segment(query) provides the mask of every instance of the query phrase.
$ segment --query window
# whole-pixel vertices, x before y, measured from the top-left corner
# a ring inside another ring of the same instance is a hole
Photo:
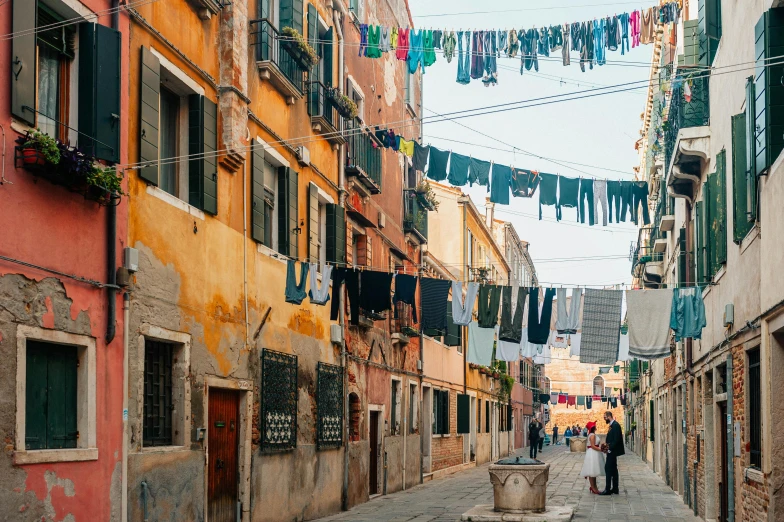
[[[172,384],[173,344],[149,340],[145,344],[144,371],[144,407],[143,430],[143,443],[144,447],[155,446],[167,446],[172,444]]]
[[[362,408],[360,399],[356,393],[353,392],[349,394],[349,440],[352,442],[356,442],[360,440],[360,423],[362,415]]]
[[[262,383],[260,413],[261,431],[261,446],[263,451],[276,451],[292,449],[296,447],[297,440],[298,396],[297,382],[298,370],[298,363],[297,356],[266,349],[262,349]]]
[[[409,425],[409,433],[413,434],[417,432],[418,425],[417,412],[417,407],[418,403],[417,396],[417,385],[412,383],[409,386],[409,417],[408,421]]]
[[[457,434],[466,434],[470,432],[470,396],[466,394],[457,394]]]
[[[518,380],[521,385],[526,385],[525,381],[526,365],[525,361],[521,360],[520,360],[518,364],[519,364],[519,371]]]
[[[710,174],[702,188],[702,200],[697,202],[695,215],[697,232],[697,250],[696,254],[697,272],[697,281],[702,282],[713,278],[727,259],[726,215],[726,151],[723,150],[716,155],[716,171]]]
[[[751,176],[759,176],[765,174],[778,158],[784,148],[784,135],[779,127],[781,119],[778,109],[782,104],[781,84],[782,66],[774,61],[781,53],[779,36],[784,25],[784,9],[778,7],[764,12],[755,26],[755,56],[757,65],[750,97],[747,88],[747,114],[754,114],[755,118],[748,118],[750,133],[748,131],[750,167]],[[754,111],[749,113],[749,107]],[[753,102],[749,103],[750,98]]]
[[[699,0],[698,7],[700,38],[700,56],[702,65],[712,65],[713,61],[715,57],[722,34],[721,0]]]
[[[485,433],[490,433],[490,422],[491,414],[490,416],[491,408],[490,401],[486,399],[485,404]]]
[[[350,4],[349,8],[351,12],[357,20],[362,20],[363,9],[365,0],[349,0]]]
[[[15,450],[14,459],[17,464],[95,460],[98,456],[96,437],[95,340],[90,337],[34,327],[19,325],[17,329],[17,365]]]
[[[138,172],[143,179],[196,208],[213,215],[217,213],[217,104],[204,96],[204,88],[156,51],[142,47],[141,56],[141,94],[140,161],[148,164]],[[186,161],[177,159],[184,156],[196,156]]]
[[[603,396],[604,392],[604,379],[600,376],[596,376],[593,380],[593,395]]]
[[[16,35],[12,40],[11,110],[14,117],[54,138],[76,145],[85,153],[110,162],[119,162],[120,83],[121,43],[120,33],[108,27],[87,22],[77,23],[62,23],[69,20],[78,20],[90,12],[79,5],[73,8],[58,0],[14,2],[12,6],[12,33]]]
[[[760,354],[759,347],[747,352],[748,368],[748,394],[750,445],[750,464],[752,467],[761,468],[762,458],[761,459],[762,443],[762,415],[761,392],[761,377]]]
[[[655,404],[653,400],[650,400],[649,403],[649,440],[654,442],[655,434]]]
[[[318,418],[317,423],[317,449],[338,448],[343,444],[343,367],[320,362],[319,361],[317,371],[318,406],[317,411]]]
[[[400,433],[400,398],[401,385],[400,380],[392,379],[391,384],[391,398],[390,421],[390,435],[396,435]]]
[[[477,429],[477,433],[482,433],[482,424],[481,420],[482,404],[482,399],[477,399],[476,420]]]
[[[308,225],[308,258],[310,262],[323,266],[327,261],[334,262],[344,262],[345,254],[345,216],[343,208],[333,203],[333,199],[315,184],[311,182],[309,186]]]
[[[366,235],[358,232],[355,230],[353,235],[352,248],[354,265],[359,266],[372,266],[372,239]]]
[[[434,390],[433,409],[433,434],[448,435],[450,431],[449,430],[449,390]]]
[[[364,112],[365,104],[365,97],[363,92],[352,76],[348,76],[346,89],[347,91],[347,96],[355,102],[358,108],[358,114],[357,119],[364,122],[365,118]]]

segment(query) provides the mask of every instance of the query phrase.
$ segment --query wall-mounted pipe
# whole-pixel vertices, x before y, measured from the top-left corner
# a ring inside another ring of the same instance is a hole
[[[143,518],[143,522],[149,522],[147,501],[149,492],[148,491],[148,485],[146,481],[141,481],[142,495]]]
[[[724,421],[726,425],[727,435],[727,461],[723,464],[727,466],[728,474],[727,486],[728,496],[728,522],[734,522],[735,518],[734,463],[733,408],[733,361],[731,350],[727,357],[726,369],[727,394],[727,417]]]

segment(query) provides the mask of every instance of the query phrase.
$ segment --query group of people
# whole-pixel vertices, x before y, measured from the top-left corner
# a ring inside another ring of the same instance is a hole
[[[604,415],[605,422],[610,426],[605,442],[601,443],[597,433],[596,422],[588,422],[582,429],[579,425],[567,426],[564,436],[568,445],[570,438],[580,436],[587,437],[585,459],[580,475],[588,479],[591,493],[602,495],[619,494],[619,476],[617,464],[617,458],[625,454],[622,430],[620,424],[615,421],[611,412],[607,411]],[[537,453],[542,451],[546,436],[544,425],[535,417],[528,426],[529,456],[533,459],[537,458]],[[599,490],[596,480],[598,476],[606,476],[606,482],[604,490]],[[556,424],[552,431],[552,444],[557,444],[559,428]]]

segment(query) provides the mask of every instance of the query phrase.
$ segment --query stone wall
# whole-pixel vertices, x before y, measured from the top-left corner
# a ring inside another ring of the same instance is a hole
[[[597,433],[607,433],[608,428],[603,420],[603,416],[606,411],[611,411],[615,419],[622,423],[625,416],[625,407],[622,406],[618,400],[618,407],[608,410],[607,403],[594,401],[592,405],[592,409],[588,410],[583,407],[567,407],[562,404],[552,406],[550,412],[550,421],[545,428],[548,434],[552,434],[552,429],[556,424],[559,428],[559,439],[562,438],[567,426],[572,426],[578,423],[582,428],[589,422],[593,421],[597,423]]]

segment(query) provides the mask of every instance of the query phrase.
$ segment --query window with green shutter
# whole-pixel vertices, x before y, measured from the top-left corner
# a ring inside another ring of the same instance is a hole
[[[139,162],[144,165],[139,171],[140,178],[154,185],[159,185],[159,130],[161,79],[160,61],[147,47],[141,47],[140,82],[140,106]]]
[[[301,34],[303,33],[304,7],[303,0],[280,0],[279,5],[279,25],[281,30],[286,27],[290,27],[296,30]]]
[[[449,434],[449,390],[434,390],[433,395],[433,434]]]
[[[326,204],[326,262],[340,266],[344,266],[346,262],[346,228],[345,209],[339,204]]]
[[[754,181],[752,190],[756,193],[756,176],[747,176],[747,169],[748,164],[746,153],[747,146],[746,133],[747,128],[746,121],[746,112],[732,116],[732,175],[733,185],[732,189],[733,197],[733,239],[735,243],[740,243],[754,225],[755,217],[755,210],[751,205],[754,198],[749,195],[749,177]]]
[[[784,55],[784,7],[767,10],[761,17],[755,27],[755,53],[756,63],[754,92],[756,113],[755,118],[756,137],[755,150],[755,165],[754,172],[757,176],[765,174],[784,148],[784,91],[780,78],[784,77],[784,64],[774,59]]]
[[[649,400],[649,440],[654,442],[655,436],[655,404],[653,400]]]
[[[188,97],[189,107],[189,127],[188,138],[190,159],[188,163],[189,183],[189,204],[213,215],[217,214],[217,177],[218,173],[216,152],[217,148],[217,105],[202,95],[193,94]]]
[[[311,263],[319,263],[321,258],[320,253],[322,245],[321,242],[321,206],[319,200],[319,193],[317,185],[311,182],[308,187],[308,258]]]
[[[470,432],[470,396],[466,394],[457,394],[457,434],[466,434]]]
[[[699,0],[698,5],[699,40],[700,50],[700,64],[708,66],[712,65],[722,34],[721,0]]]
[[[689,281],[688,275],[688,257],[686,235],[686,229],[680,227],[678,239],[679,252],[678,257],[678,283],[680,287],[686,286]]]
[[[696,285],[703,285],[707,279],[705,265],[706,258],[705,245],[705,230],[704,226],[705,204],[704,200],[700,200],[695,203],[694,223],[695,235],[695,242],[694,246],[696,271]],[[703,186],[703,199],[705,190]]]
[[[727,262],[727,246],[728,242],[727,231],[727,204],[726,161],[726,150],[721,150],[716,157],[716,171],[713,175],[714,179],[712,194],[715,206],[712,218],[714,235],[712,244],[715,245],[715,250],[713,268],[713,276],[717,273],[721,266]]]
[[[25,415],[25,450],[76,448],[78,439],[77,416],[77,378],[78,356],[76,347],[28,340],[26,346]]]
[[[745,132],[746,146],[745,152],[746,162],[745,170],[747,185],[747,209],[750,221],[756,221],[758,216],[758,212],[756,164],[756,146],[757,142],[756,137],[756,107],[755,80],[754,76],[747,78],[746,89],[746,103],[745,118],[746,128]]]
[[[254,141],[252,145],[251,156],[251,237],[256,241],[265,244],[267,239],[266,232],[267,228],[265,218],[265,200],[264,177],[265,172],[264,151],[263,145]]]
[[[298,258],[298,240],[300,229],[298,222],[298,173],[289,167],[280,167],[278,173],[278,247],[281,254],[294,258]]]

